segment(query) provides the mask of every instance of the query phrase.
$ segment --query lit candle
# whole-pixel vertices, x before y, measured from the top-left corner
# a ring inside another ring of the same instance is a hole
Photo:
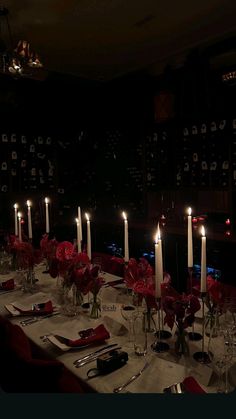
[[[32,239],[32,226],[31,211],[31,205],[32,205],[30,200],[27,200],[26,205],[27,203],[28,213],[27,211],[28,219],[28,235],[29,239]]]
[[[49,205],[49,200],[46,196],[45,201],[46,217],[46,233],[49,233],[50,232],[49,221],[49,210],[48,203]]]
[[[81,247],[80,232],[80,225],[79,220],[80,219],[76,218],[77,230],[77,245],[78,253],[81,253]]]
[[[15,236],[18,236],[18,220],[17,216],[18,204],[16,203],[14,204],[15,218]]]
[[[127,262],[129,261],[129,247],[128,230],[128,223],[127,216],[125,212],[122,212],[122,214],[124,221],[124,261]]]
[[[89,258],[90,262],[91,260],[91,238],[90,221],[89,216],[86,212],[85,214],[87,221],[87,254]]]
[[[19,241],[22,242],[22,237],[21,224],[21,220],[22,216],[20,212],[18,212],[18,216],[19,226],[18,230],[19,234]]]
[[[206,242],[205,229],[203,225],[201,231],[202,235],[201,252],[201,291],[202,293],[206,292]]]
[[[158,225],[155,243],[155,292],[156,298],[161,298],[161,284],[163,281],[163,267],[162,248],[162,242],[160,233],[159,222]]]
[[[193,248],[192,231],[192,217],[191,215],[192,211],[190,207],[189,206],[188,213],[188,267],[191,268],[193,267]]]
[[[82,225],[81,212],[80,205],[78,208],[78,218],[79,222],[80,234],[80,241],[82,241]]]

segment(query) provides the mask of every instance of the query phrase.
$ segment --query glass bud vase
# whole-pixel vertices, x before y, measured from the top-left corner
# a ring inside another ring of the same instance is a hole
[[[83,302],[83,296],[81,292],[76,286],[74,283],[73,288],[73,304],[78,307],[82,306]]]
[[[93,299],[91,303],[91,307],[90,318],[96,319],[100,317],[101,315],[101,301],[99,297],[98,297],[97,294],[93,295]]]
[[[134,335],[134,346],[135,354],[141,356],[142,356],[146,355],[147,351],[147,328],[148,330],[146,313],[145,311],[143,312],[139,312],[137,316],[134,321],[133,327]]]
[[[217,311],[210,311],[206,314],[205,325],[205,335],[211,338],[214,338],[218,336],[218,332],[217,332],[219,325],[219,315]]]
[[[148,308],[144,311],[145,319],[145,329],[147,333],[154,333],[156,330],[156,322],[155,324],[154,316],[156,312],[156,310],[152,308]]]
[[[29,268],[29,269],[25,271],[23,284],[22,288],[23,292],[33,292],[33,291],[35,288],[35,281],[36,283],[35,277],[35,273],[33,268]]]
[[[181,328],[178,328],[178,330],[176,334],[175,349],[176,356],[177,355],[179,356],[184,355],[189,355],[189,346],[187,340],[186,341],[187,334],[185,330]]]

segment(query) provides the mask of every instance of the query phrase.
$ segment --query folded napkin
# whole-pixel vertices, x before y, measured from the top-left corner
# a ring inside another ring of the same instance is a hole
[[[3,291],[13,290],[14,288],[14,280],[13,278],[8,280],[7,280],[3,282],[0,282],[0,292]]]
[[[16,306],[18,305],[12,304],[15,310],[16,309],[22,315],[45,315],[50,314],[53,312],[53,308],[52,301],[50,300],[44,303],[34,304],[33,305],[34,308],[30,310],[24,310],[19,307]]]
[[[78,347],[87,345],[95,343],[103,342],[105,340],[110,338],[110,334],[109,333],[103,324],[102,324],[98,326],[93,330],[93,332],[94,333],[87,337],[78,339],[76,340],[68,340],[67,345],[71,347]]]
[[[206,393],[203,389],[198,383],[195,379],[194,377],[190,376],[184,379],[182,383],[183,383],[184,387],[186,393],[204,394]]]

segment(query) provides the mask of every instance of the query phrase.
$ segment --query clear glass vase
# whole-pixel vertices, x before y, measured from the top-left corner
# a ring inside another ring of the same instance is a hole
[[[22,286],[22,291],[25,292],[33,292],[35,289],[35,284],[36,282],[35,277],[35,273],[33,268],[29,268],[29,269],[24,271]]]
[[[145,329],[147,333],[154,333],[156,330],[156,324],[154,318],[155,313],[156,315],[156,310],[153,308],[148,308],[144,311],[145,319]]]
[[[211,338],[214,338],[218,336],[219,322],[219,313],[216,311],[208,311],[210,312],[206,313],[205,322],[205,335]]]
[[[96,319],[100,317],[101,315],[101,301],[99,297],[95,294],[93,297],[93,301],[92,299],[91,304],[90,318]]]
[[[183,355],[189,355],[189,345],[187,339],[188,334],[187,333],[185,330],[186,329],[178,328],[177,332],[176,332],[175,351],[176,355],[180,356]]]
[[[139,356],[143,356],[146,355],[147,351],[147,331],[148,327],[147,322],[147,313],[144,311],[143,313],[141,312],[138,313],[134,320],[133,328],[134,334],[134,348],[135,354]]]

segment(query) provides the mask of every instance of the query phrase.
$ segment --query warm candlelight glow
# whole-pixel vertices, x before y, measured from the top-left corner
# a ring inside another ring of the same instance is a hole
[[[28,207],[31,207],[32,205],[31,201],[29,200],[28,199],[26,203]]]
[[[205,237],[205,229],[203,225],[201,228],[201,231],[202,237]]]
[[[85,218],[86,216],[87,221],[90,221],[89,214],[87,213],[85,213]]]
[[[18,210],[18,206],[19,207],[17,203],[15,203],[14,206],[15,211],[17,208]]]
[[[127,221],[127,216],[125,212],[123,210],[122,215],[125,221],[126,219]]]
[[[78,224],[79,223],[79,219],[77,218],[75,218],[75,222]]]
[[[22,217],[21,211],[20,213],[19,211],[17,215],[19,219]]]
[[[47,197],[45,197],[45,203],[48,204],[49,202],[49,198]]]
[[[188,215],[191,216],[192,212],[192,210],[190,206],[188,209]]]

